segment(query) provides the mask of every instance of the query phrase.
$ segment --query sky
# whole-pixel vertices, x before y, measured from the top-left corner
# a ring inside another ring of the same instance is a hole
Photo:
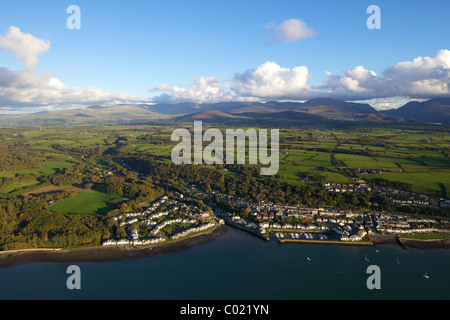
[[[211,103],[229,101],[307,100],[316,97],[327,97],[351,101],[364,101],[379,109],[395,108],[411,100],[421,100],[450,95],[450,1],[317,0],[313,1],[291,0],[196,0],[182,1],[54,0],[30,1],[0,0],[0,114],[23,113],[122,103],[173,103],[184,102]],[[379,7],[379,15],[368,8],[372,5]],[[79,13],[67,9],[72,5],[79,7]],[[379,29],[369,29],[368,25],[379,23]],[[80,28],[70,28],[77,22]]]

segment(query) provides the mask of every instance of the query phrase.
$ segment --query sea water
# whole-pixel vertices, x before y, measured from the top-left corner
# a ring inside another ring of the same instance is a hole
[[[66,272],[71,263],[33,263],[0,269],[0,299],[174,299],[178,300],[191,299],[273,299],[277,300],[306,299],[450,299],[450,250],[437,249],[425,250],[413,249],[405,250],[397,246],[377,246],[369,247],[326,245],[280,244],[275,241],[267,242],[242,231],[231,229],[219,238],[184,251],[145,258],[99,263],[74,263],[80,267],[81,290],[68,290],[66,280],[71,275]],[[370,274],[366,272],[371,264],[380,267],[380,289],[369,289],[366,282]],[[422,277],[426,270],[429,278]]]

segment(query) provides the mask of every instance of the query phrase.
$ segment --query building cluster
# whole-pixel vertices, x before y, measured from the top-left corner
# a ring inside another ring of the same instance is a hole
[[[145,245],[154,244],[166,241],[166,239],[162,237],[158,237],[158,238],[145,239],[137,240],[121,239],[115,240],[111,239],[104,242],[103,243],[104,246],[119,245]]]
[[[187,196],[177,192],[173,193],[175,200],[170,200],[166,195],[141,212],[130,212],[115,218],[121,226],[125,226],[129,239],[107,240],[104,245],[136,244],[143,245],[178,239],[213,227],[218,222],[234,225],[259,235],[267,239],[274,237],[280,239],[294,239],[355,242],[367,240],[368,236],[374,234],[403,234],[450,233],[450,221],[440,219],[420,218],[404,215],[389,213],[366,213],[322,207],[311,207],[299,205],[291,205],[266,201],[254,202],[223,194],[217,191],[206,192],[192,185],[185,191],[191,194]],[[404,205],[426,205],[434,200],[429,197],[386,188],[375,187],[374,189],[362,180],[358,180],[356,184],[329,184],[324,186],[335,192],[356,192],[373,190],[387,196],[395,195],[394,200],[409,201]],[[190,196],[200,199],[213,208],[216,220],[211,219],[211,215],[183,202],[195,201]],[[214,195],[220,202],[230,204],[236,208],[241,208],[246,213],[242,215],[233,214],[215,206],[211,199]],[[139,238],[139,229],[136,225],[143,224],[154,228],[150,232],[154,238]],[[179,232],[168,236],[157,236],[166,227],[174,224]],[[178,212],[180,208],[187,212],[190,218],[171,217],[174,212]],[[404,199],[414,195],[414,199]],[[444,203],[449,200],[439,199]],[[158,209],[163,205],[164,210]]]
[[[226,222],[251,231],[267,238],[273,235],[277,238],[309,239],[317,240],[364,241],[370,234],[412,234],[435,233],[450,233],[450,222],[442,219],[417,218],[412,216],[387,213],[371,213],[355,212],[333,208],[319,207],[311,207],[299,205],[276,204],[265,201],[255,203],[247,200],[245,201],[238,198],[220,194],[216,190],[215,194],[220,200],[247,210],[248,215],[241,216],[228,213],[222,209],[214,208],[214,213]],[[197,195],[202,193],[198,190]]]
[[[118,222],[120,226],[125,227],[128,237],[124,239],[109,239],[102,244],[108,246],[113,245],[145,245],[157,243],[165,241],[169,239],[177,239],[188,235],[192,233],[205,230],[215,225],[215,221],[211,218],[209,214],[201,211],[195,206],[189,206],[184,203],[180,203],[179,200],[185,197],[179,193],[174,195],[177,200],[170,200],[166,195],[151,204],[141,212],[128,212],[112,218]],[[175,229],[182,230],[170,236],[158,235],[162,230],[169,225],[175,225]],[[150,230],[151,237],[141,237],[139,233],[139,225],[143,225],[154,228]],[[170,218],[181,208],[186,210],[185,218],[179,218],[180,214],[174,218]],[[186,229],[186,225],[193,225],[198,223],[198,226],[191,227]],[[207,221],[212,219],[212,222]]]
[[[429,196],[409,191],[407,191],[369,184],[368,182],[358,178],[355,183],[332,183],[328,182],[323,184],[323,187],[330,192],[341,192],[339,193],[356,192],[373,191],[377,193],[383,198],[387,198],[396,204],[402,206],[423,206],[446,207],[450,207],[450,200],[443,198],[433,198]]]
[[[371,229],[384,234],[407,234],[411,235],[416,234],[429,234],[433,233],[450,234],[450,221],[444,219],[424,218],[417,218],[406,215],[396,214],[379,213],[373,216],[376,220],[376,225],[372,225]]]
[[[429,196],[413,192],[384,187],[374,186],[374,190],[379,193],[383,197],[389,199],[398,205],[405,206],[428,206],[441,207],[450,206],[450,200],[445,199],[441,198],[433,198]]]
[[[175,240],[186,236],[192,233],[203,231],[215,226],[215,224],[213,223],[206,223],[208,224],[204,224],[197,227],[193,227],[180,232],[170,237],[173,240]]]
[[[174,224],[193,224],[197,222],[197,220],[193,219],[185,219],[177,218],[179,219],[175,219],[167,220],[157,225],[151,232],[151,233],[155,235],[161,231],[164,228],[169,225]]]
[[[368,184],[364,182],[354,183],[330,183],[328,182],[323,185],[326,190],[332,192],[360,192],[371,191],[372,187]]]

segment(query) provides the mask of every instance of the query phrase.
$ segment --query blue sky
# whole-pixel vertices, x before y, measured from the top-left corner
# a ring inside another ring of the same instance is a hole
[[[165,101],[169,102],[190,101],[204,102],[285,99],[303,100],[322,94],[347,100],[371,100],[381,108],[409,99],[423,99],[449,94],[449,54],[450,34],[450,1],[373,1],[357,0],[335,1],[269,1],[263,0],[191,1],[108,1],[104,0],[76,1],[47,0],[41,1],[21,1],[1,0],[0,5],[0,35],[5,39],[11,26],[19,28],[15,34],[21,36],[26,34],[50,43],[50,47],[38,56],[38,64],[31,70],[24,70],[23,60],[17,59],[17,52],[0,47],[0,66],[4,72],[27,80],[27,85],[43,92],[28,100],[17,93],[10,77],[0,78],[10,89],[0,94],[0,108],[7,112],[17,110],[60,109],[78,105],[74,99],[78,95],[93,96],[80,104],[105,104],[123,101]],[[78,5],[81,11],[81,30],[70,30],[66,27],[67,7],[73,4]],[[381,11],[381,30],[369,30],[366,25],[368,5],[377,4]],[[289,23],[289,28],[304,27],[312,32],[310,36],[274,41]],[[45,100],[48,79],[57,79],[59,92],[52,86],[53,99]],[[417,57],[430,57],[430,61],[413,62]],[[423,76],[408,78],[412,73],[417,74],[425,69]],[[406,71],[401,62],[411,62]],[[403,83],[391,91],[392,83]],[[153,91],[157,86],[165,91]],[[73,99],[65,100],[66,95],[71,95]]]

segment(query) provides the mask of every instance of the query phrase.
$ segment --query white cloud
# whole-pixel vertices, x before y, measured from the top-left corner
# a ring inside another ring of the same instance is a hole
[[[308,70],[305,66],[300,66],[290,69],[281,67],[276,63],[268,61],[254,69],[247,70],[242,73],[235,73],[232,82],[232,86],[228,83],[221,85],[218,78],[212,77],[195,79],[190,89],[185,89],[181,87],[169,86],[165,83],[160,84],[153,90],[157,91],[169,92],[166,94],[162,94],[153,98],[153,102],[184,102],[211,103],[231,101],[257,101],[271,99],[302,99],[307,93],[310,87],[306,84],[310,76]]]
[[[277,25],[270,24],[265,27],[271,31],[272,31],[273,35],[273,40],[271,41],[278,42],[290,42],[299,40],[311,37],[315,35],[315,31],[309,27],[306,23],[299,19],[290,19],[282,22],[281,24]]]
[[[378,76],[374,71],[368,70],[362,66],[358,66],[351,69],[347,69],[343,71],[344,75],[334,75],[329,72],[326,72],[327,78],[324,82],[313,86],[317,94],[321,94],[327,96],[339,99],[351,100],[360,99],[370,99],[375,95],[382,93],[386,93],[387,90],[390,90],[385,81]]]
[[[434,57],[418,57],[410,61],[403,61],[387,67],[380,75],[362,66],[345,69],[341,75],[335,75],[328,72],[326,80],[321,83],[309,86],[308,81],[310,77],[308,68],[302,65],[289,68],[283,67],[272,61],[268,61],[254,68],[235,73],[232,79],[222,82],[216,77],[201,77],[194,79],[190,88],[186,89],[180,86],[173,86],[163,83],[154,89],[162,94],[152,98],[152,102],[184,102],[211,103],[233,101],[290,100],[303,100],[320,96],[352,101],[371,100],[379,108],[387,108],[401,99],[426,99],[442,96],[450,96],[450,50],[444,49],[438,51]],[[131,93],[114,94],[97,87],[68,87],[58,78],[50,72],[39,73],[34,70],[38,62],[38,57],[49,50],[51,43],[22,32],[19,28],[11,26],[6,34],[0,37],[0,50],[12,51],[24,65],[24,70],[14,70],[0,66],[0,113],[33,110],[53,110],[86,106],[92,104],[109,104],[151,102]],[[273,28],[279,41],[291,41],[312,33],[302,33],[290,19]]]
[[[407,95],[413,97],[435,96],[446,95],[450,94],[450,50],[443,49],[438,51],[435,57],[418,57],[410,61],[400,62],[385,69],[384,74],[385,78],[395,84],[402,95]]]
[[[233,80],[233,91],[239,96],[250,97],[254,97],[262,99],[299,99],[304,98],[309,89],[307,82],[310,76],[307,67],[303,66],[298,66],[291,69],[282,67],[274,62],[267,61],[266,63],[257,67],[256,69],[248,70],[242,73],[235,73]]]
[[[410,101],[410,100],[400,96],[396,96],[398,97],[380,98],[371,99],[369,100],[357,101],[355,102],[366,103],[370,105],[377,110],[383,110],[396,109],[404,105],[408,102]],[[420,101],[421,99],[413,99],[416,101]]]
[[[81,106],[90,104],[117,103],[125,103],[142,101],[141,98],[133,94],[122,93],[120,94],[114,94],[105,91],[99,88],[91,87],[86,88],[82,87],[67,87],[61,80],[50,74],[38,74],[26,70],[20,71],[16,71],[5,68],[0,68],[0,106],[20,106],[35,105],[40,106],[49,105],[56,106],[61,105],[72,106],[76,105]]]
[[[38,61],[38,55],[47,51],[50,47],[50,43],[37,38],[29,34],[22,33],[19,28],[11,26],[5,36],[0,36],[0,49],[12,51],[16,54],[17,59],[24,63],[25,70],[13,70],[0,66],[0,113],[7,111],[11,114],[11,108],[15,108],[15,113],[20,112],[28,112],[33,108],[37,108],[34,110],[57,110],[63,108],[70,108],[87,106],[91,104],[114,104],[123,103],[142,102],[146,100],[136,95],[128,93],[113,94],[102,89],[93,87],[68,87],[59,79],[50,72],[40,73],[33,71]]]
[[[34,70],[37,64],[38,60],[38,55],[42,54],[46,52],[50,49],[50,42],[42,40],[33,36],[33,35],[21,32],[19,27],[11,26],[5,36],[0,36],[0,50],[5,50],[13,52],[16,56],[18,60],[22,62],[27,70]]]
[[[194,82],[189,90],[180,87],[174,86],[171,87],[164,83],[159,85],[153,90],[159,91],[170,92],[170,94],[163,94],[153,98],[153,102],[160,103],[196,102],[199,103],[211,103],[231,101],[235,100],[236,97],[234,93],[230,92],[228,84],[222,85],[219,83],[219,79],[215,77],[202,77],[193,80]]]
[[[406,61],[400,62],[388,67],[383,71],[380,77],[373,71],[368,70],[361,66],[350,69],[344,70],[342,75],[334,75],[327,72],[327,78],[324,82],[314,86],[316,93],[334,97],[340,99],[355,100],[396,97],[423,98],[427,99],[435,97],[450,95],[450,50],[444,50],[437,51],[437,54],[433,57],[418,57],[410,61]]]

